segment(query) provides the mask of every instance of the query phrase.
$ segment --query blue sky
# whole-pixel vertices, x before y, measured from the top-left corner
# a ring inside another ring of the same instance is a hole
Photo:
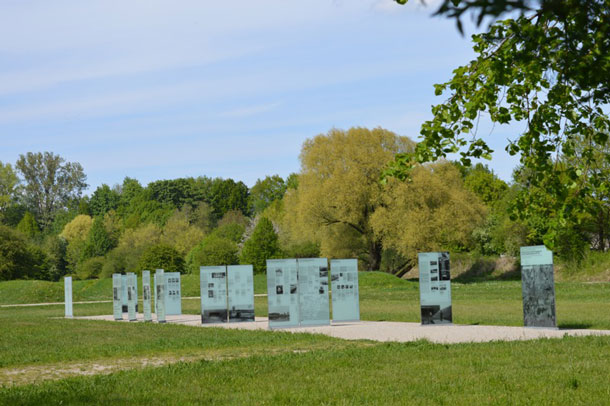
[[[430,116],[430,106],[443,100],[434,96],[432,84],[449,80],[452,70],[473,58],[469,38],[460,36],[453,21],[431,17],[435,3],[428,0],[427,7],[415,0],[402,7],[389,0],[272,0],[219,2],[203,0],[159,1],[155,0],[53,1],[2,0],[0,9],[0,161],[14,163],[21,153],[48,150],[84,165],[91,191],[103,183],[113,185],[129,175],[144,184],[154,180],[203,175],[241,180],[250,186],[265,175],[278,174],[284,176],[300,170],[298,157],[303,141],[332,128],[348,128],[354,126],[381,127],[417,140],[420,124]],[[507,181],[517,161],[502,151],[507,139],[515,135],[498,128],[488,140],[496,152],[489,166]]]

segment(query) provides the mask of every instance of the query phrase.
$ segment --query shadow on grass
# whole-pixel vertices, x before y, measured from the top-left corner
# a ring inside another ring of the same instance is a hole
[[[499,264],[497,260],[489,258],[478,258],[464,271],[451,280],[461,283],[472,283],[486,281],[519,280],[521,279],[521,272],[520,267],[517,263],[507,264]]]
[[[558,328],[562,330],[571,329],[590,329],[593,325],[589,323],[558,323]]]

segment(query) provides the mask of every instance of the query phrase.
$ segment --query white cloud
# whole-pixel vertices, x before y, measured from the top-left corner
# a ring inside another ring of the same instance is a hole
[[[270,103],[253,105],[230,110],[222,112],[218,114],[219,117],[228,118],[238,118],[256,115],[272,111],[282,104],[278,102],[273,102],[275,103]]]
[[[404,105],[422,97],[419,93],[432,72],[445,72],[463,61],[463,41],[451,21],[429,18],[431,7],[424,7],[416,0],[403,7],[386,0],[314,0],[302,1],[269,0],[220,2],[203,0],[80,0],[0,1],[0,87],[0,159],[14,161],[16,154],[26,151],[47,149],[82,163],[92,175],[108,183],[105,174],[127,175],[132,170],[152,180],[190,170],[208,174],[223,170],[219,175],[256,178],[279,171],[276,165],[298,166],[298,152],[304,139],[328,130],[331,126],[380,125],[408,136],[421,120],[420,109]],[[417,82],[417,86],[397,85]]]
[[[196,0],[184,0],[179,2],[155,0],[136,0],[124,1],[114,0],[92,1],[60,0],[51,2],[47,1],[0,3],[0,39],[0,60],[23,60],[11,68],[9,64],[0,64],[0,95],[49,87],[66,82],[168,69],[184,66],[195,66],[259,51],[267,45],[259,40],[262,33],[274,33],[281,40],[282,33],[313,29],[333,23],[339,15],[344,21],[360,9],[347,4],[339,6],[322,0],[291,2],[277,0],[216,2]]]

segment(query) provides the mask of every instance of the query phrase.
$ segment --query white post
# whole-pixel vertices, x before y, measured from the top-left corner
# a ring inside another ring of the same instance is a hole
[[[71,318],[73,317],[73,313],[72,290],[72,277],[65,277],[64,280],[65,303],[65,317],[67,318]]]

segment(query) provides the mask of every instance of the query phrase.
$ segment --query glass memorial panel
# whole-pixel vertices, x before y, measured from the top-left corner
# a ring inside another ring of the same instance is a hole
[[[113,314],[115,320],[122,320],[123,316],[122,307],[122,294],[121,296],[122,288],[122,275],[114,273],[112,278],[113,282]]]
[[[430,253],[418,253],[421,320],[421,325],[436,324],[448,324],[452,323],[452,313],[450,271],[449,252],[434,252]]]
[[[297,269],[297,259],[270,259],[266,261],[267,269],[268,304],[269,328],[296,327],[299,325],[299,299]]]
[[[156,272],[153,276],[153,289],[154,307],[154,311],[156,314],[157,310],[157,277]]]
[[[226,274],[227,276],[226,266],[200,266],[201,311],[201,320],[202,324],[212,323],[227,322],[228,313],[227,308],[227,287]]]
[[[65,317],[69,318],[73,317],[73,313],[72,290],[72,277],[65,277],[64,280],[65,305]]]
[[[136,309],[136,305],[137,301],[136,297],[137,283],[136,275],[133,273],[127,273],[127,288],[128,310],[128,321],[137,321]]]
[[[166,272],[165,275],[166,288],[165,290],[166,294],[165,299],[165,307],[167,315],[181,315],[181,274],[178,272]]]
[[[299,316],[301,326],[327,325],[330,324],[329,294],[329,283],[328,262],[326,258],[310,258],[308,259],[297,259],[299,298]]]
[[[121,293],[122,307],[122,312],[124,313],[128,312],[127,305],[128,305],[127,300],[127,287],[128,285],[127,280],[127,276],[125,275],[121,275],[122,285]]]
[[[151,294],[150,275],[150,271],[144,270],[142,273],[142,280],[143,302],[143,315],[144,321],[152,321],[151,306]]]
[[[240,322],[255,321],[254,302],[253,269],[253,265],[231,265],[227,267],[227,284],[228,298],[229,322]]]
[[[553,253],[543,245],[539,246],[520,247],[522,287],[523,303],[524,326],[529,327],[556,327],[555,289],[554,284]]]
[[[330,261],[331,267],[332,311],[332,317],[333,321],[360,321],[359,304],[358,269],[358,263],[357,259],[333,259]]]
[[[157,321],[160,323],[166,323],[166,311],[165,307],[166,287],[164,272],[162,269],[157,269],[156,272],[156,300],[156,309]]]

